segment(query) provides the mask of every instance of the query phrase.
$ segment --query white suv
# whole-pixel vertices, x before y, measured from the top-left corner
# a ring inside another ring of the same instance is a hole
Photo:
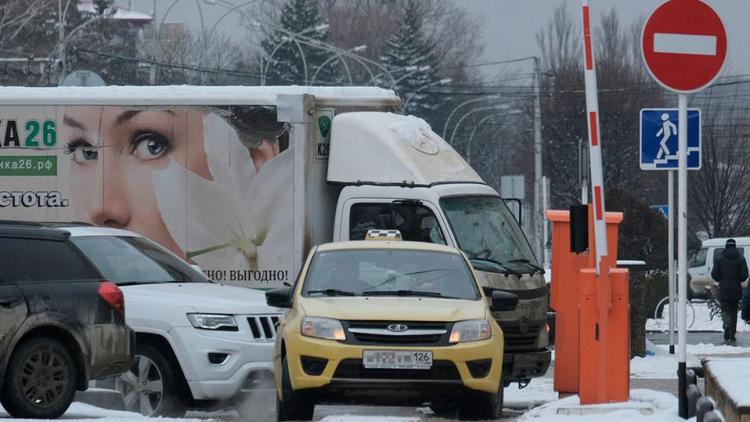
[[[106,278],[118,285],[124,293],[127,306],[126,322],[136,333],[135,361],[130,370],[114,381],[114,387],[123,394],[127,410],[150,416],[181,416],[187,410],[235,404],[242,415],[252,411],[255,416],[264,409],[243,409],[244,393],[250,394],[272,388],[272,350],[280,311],[266,305],[264,294],[254,290],[214,283],[184,261],[150,240],[132,232],[110,228],[66,226],[71,235],[71,241],[81,249]]]

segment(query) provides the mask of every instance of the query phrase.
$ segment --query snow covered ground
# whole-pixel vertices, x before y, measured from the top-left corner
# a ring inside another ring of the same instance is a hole
[[[695,320],[692,326],[687,329],[690,331],[714,331],[719,332],[723,331],[722,327],[722,323],[720,315],[716,315],[712,320],[710,317],[710,311],[706,303],[697,301],[692,303],[692,308],[695,314]],[[656,319],[651,318],[646,321],[646,331],[668,331],[668,306],[666,306],[662,314],[664,318]],[[738,320],[737,329],[738,332],[750,332],[750,325],[746,324],[742,320]],[[692,320],[690,307],[688,307],[688,318]]]
[[[67,422],[74,421],[89,422],[93,419],[97,419],[101,421],[111,422],[138,421],[150,420],[138,414],[129,412],[108,410],[81,403],[73,403],[66,413],[61,419]],[[205,419],[185,419],[159,418],[158,422],[205,422]],[[0,409],[0,418],[11,418],[1,406]],[[32,421],[23,419],[11,419],[16,422]]]
[[[684,421],[677,415],[677,399],[673,394],[643,389],[636,389],[631,391],[629,402],[598,405],[580,406],[578,402],[578,396],[573,396],[551,402],[536,408],[526,413],[517,420],[526,421],[544,422],[551,421],[601,421],[606,419],[608,422],[637,420],[642,421]]]
[[[634,357],[631,361],[630,370],[632,378],[655,379],[676,379],[676,371],[678,359],[678,354],[672,355],[668,353],[667,347],[647,342],[647,351],[648,355],[645,357]],[[708,356],[742,354],[750,353],[750,349],[738,347],[726,346],[722,345],[718,346],[710,344],[687,344],[687,367],[700,366],[701,358]]]

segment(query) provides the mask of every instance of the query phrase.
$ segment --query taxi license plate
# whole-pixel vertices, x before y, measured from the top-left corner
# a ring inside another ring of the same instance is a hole
[[[430,369],[432,366],[432,352],[428,351],[395,351],[380,350],[376,351],[363,351],[363,364],[365,368],[370,369]]]

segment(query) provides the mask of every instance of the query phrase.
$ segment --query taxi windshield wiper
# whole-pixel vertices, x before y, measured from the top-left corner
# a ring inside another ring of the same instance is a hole
[[[448,297],[436,292],[421,291],[409,290],[384,290],[382,291],[366,291],[362,292],[362,296],[414,296],[437,297]]]
[[[327,296],[355,296],[355,293],[350,291],[346,291],[338,289],[319,289],[317,290],[310,290],[305,293],[309,295],[319,294]]]

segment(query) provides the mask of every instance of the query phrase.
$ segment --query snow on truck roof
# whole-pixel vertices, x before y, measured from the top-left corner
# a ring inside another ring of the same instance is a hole
[[[33,106],[46,105],[182,105],[278,105],[278,96],[308,94],[314,96],[318,102],[344,105],[374,102],[378,104],[399,106],[401,101],[392,90],[375,87],[325,87],[303,86],[204,86],[175,85],[171,86],[108,86],[86,87],[34,87],[0,86],[0,105],[29,105]]]
[[[349,184],[371,184],[429,186],[437,184],[458,182],[484,184],[483,180],[453,148],[430,128],[429,124],[418,117],[379,112],[351,112],[340,114],[334,117],[331,131],[331,143],[327,178],[329,182]]]

